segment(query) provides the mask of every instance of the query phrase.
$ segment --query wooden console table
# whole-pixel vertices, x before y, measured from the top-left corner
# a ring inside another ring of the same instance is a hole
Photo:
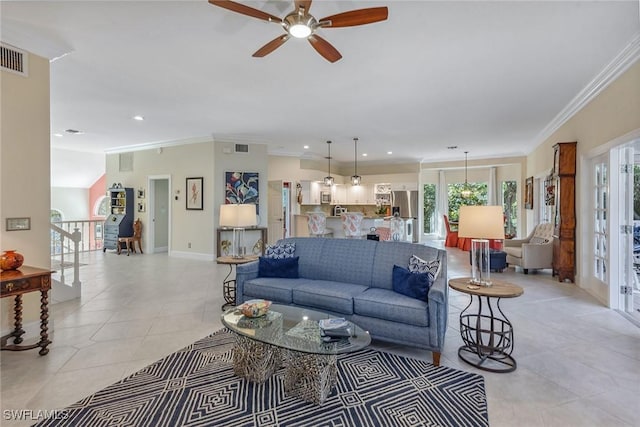
[[[51,270],[25,266],[17,270],[2,271],[0,274],[1,285],[0,290],[0,298],[15,296],[14,313],[14,331],[0,338],[0,350],[21,351],[40,347],[39,355],[46,355],[50,350],[46,348],[51,342],[48,338],[48,292],[51,288]],[[23,341],[22,335],[26,332],[22,329],[22,295],[34,291],[41,291],[41,326],[40,339],[38,343],[29,345],[20,345]],[[13,344],[7,344],[7,341],[13,337]]]

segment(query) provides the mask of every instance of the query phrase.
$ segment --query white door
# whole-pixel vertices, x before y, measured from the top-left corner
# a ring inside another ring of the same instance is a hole
[[[284,237],[284,219],[282,195],[283,182],[279,180],[275,180],[273,181],[268,181],[268,243],[272,244]]]
[[[610,255],[608,249],[610,245],[609,202],[610,202],[609,191],[609,155],[608,153],[592,159],[591,174],[592,180],[591,185],[593,198],[592,213],[590,216],[593,235],[590,254],[591,254],[591,264],[589,270],[590,287],[600,294],[606,294],[609,288],[610,278],[610,273],[615,275],[615,271],[611,272],[610,265]]]
[[[620,171],[619,182],[619,202],[620,237],[619,248],[620,254],[619,259],[620,279],[619,308],[629,314],[633,314],[633,293],[635,274],[634,276],[633,265],[634,260],[633,255],[633,193],[634,175],[633,171],[634,165],[634,146],[630,144],[619,148],[620,166],[618,170]]]
[[[149,186],[148,194],[149,223],[146,227],[146,250],[150,253],[168,252],[170,245],[170,208],[171,204],[170,185],[170,176],[152,176],[148,178]],[[145,233],[143,230],[143,237]]]

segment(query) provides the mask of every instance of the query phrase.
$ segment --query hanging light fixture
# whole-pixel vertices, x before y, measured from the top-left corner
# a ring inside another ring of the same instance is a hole
[[[334,183],[334,179],[331,175],[330,169],[331,157],[331,153],[330,149],[332,141],[327,141],[328,149],[328,157],[327,155],[328,163],[328,176],[324,177],[323,181],[325,186],[332,186]]]
[[[351,184],[354,186],[359,186],[361,183],[361,178],[362,177],[357,174],[357,145],[358,139],[356,136],[354,139],[353,137],[354,143],[354,148],[355,152],[354,159],[354,174],[351,178]]]
[[[472,192],[469,188],[468,182],[467,179],[467,157],[468,151],[465,151],[465,181],[463,190],[461,192],[461,196],[464,198],[468,198],[471,196]]]

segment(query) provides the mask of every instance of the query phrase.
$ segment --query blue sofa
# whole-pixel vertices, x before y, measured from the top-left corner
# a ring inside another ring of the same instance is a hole
[[[250,299],[266,299],[280,304],[301,306],[326,312],[339,317],[347,318],[369,332],[374,339],[432,350],[434,365],[439,365],[448,320],[448,297],[446,251],[431,247],[412,243],[349,239],[313,238],[292,238],[279,241],[282,243],[295,243],[295,256],[299,257],[299,278],[293,279],[258,277],[259,262],[253,262],[237,266],[237,304]],[[440,263],[440,270],[428,293],[428,302],[412,298],[393,291],[392,274],[394,264],[406,268],[412,254],[426,261],[438,259]]]

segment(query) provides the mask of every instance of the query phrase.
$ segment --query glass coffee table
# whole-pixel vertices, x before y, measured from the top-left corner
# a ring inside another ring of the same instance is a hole
[[[329,314],[305,308],[273,304],[266,315],[256,318],[248,318],[235,308],[229,309],[222,314],[222,323],[237,335],[233,353],[234,374],[261,384],[284,365],[284,385],[286,393],[316,404],[322,404],[329,395],[337,383],[337,355],[361,350],[370,344],[371,340],[369,333],[350,321],[350,336],[335,342],[324,342],[320,334],[319,320],[336,317]]]

